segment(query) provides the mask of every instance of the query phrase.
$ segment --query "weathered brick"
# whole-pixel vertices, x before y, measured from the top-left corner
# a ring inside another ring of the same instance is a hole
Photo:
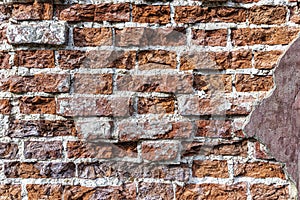
[[[8,39],[9,43],[14,44],[12,45],[29,44],[34,44],[45,45],[45,44],[52,45],[61,45],[65,44],[67,40],[66,33],[67,33],[66,24],[62,22],[54,22],[45,21],[41,22],[35,22],[16,24],[10,24],[7,28],[7,33],[6,35]]]
[[[0,44],[2,44],[7,41],[7,33],[6,35],[7,28],[7,24],[6,24],[2,23],[4,24],[0,27]]]
[[[150,92],[155,92],[178,93],[192,93],[193,91],[193,79],[192,75],[188,74],[175,74],[173,75],[164,74],[160,75],[125,75],[119,76],[118,75],[116,84],[117,86],[117,90],[124,91]]]
[[[138,100],[138,114],[147,114],[151,113],[156,114],[170,114],[174,113],[175,109],[175,101],[174,97],[168,97],[164,98],[164,97],[159,98],[161,97],[146,98],[140,97]]]
[[[199,120],[195,122],[197,130],[196,131],[195,136],[204,137],[210,137],[227,138],[231,137],[232,129],[232,122],[228,120],[227,121],[223,120]]]
[[[107,158],[112,158],[113,154],[113,145],[109,143],[97,143],[95,144],[86,142],[76,141],[69,141],[67,145],[68,158],[97,158],[99,159],[104,158],[109,159]]]
[[[67,6],[59,6],[57,10],[57,15],[59,19],[59,20],[63,20],[71,22],[88,21],[94,21],[95,9],[95,5],[91,4],[73,4],[75,5]]]
[[[80,178],[92,179],[101,178],[117,178],[121,180],[128,180],[136,178],[154,178],[167,180],[171,180],[184,181],[188,180],[189,174],[189,170],[188,166],[183,164],[174,165],[164,165],[166,164],[158,165],[159,164],[152,165],[148,163],[145,164],[141,163],[137,163],[118,161],[109,161],[103,162],[82,163],[78,165],[78,173]]]
[[[7,78],[9,79],[4,79],[4,84],[1,85],[2,90],[6,90],[14,93],[35,92],[57,93],[68,92],[69,90],[70,80],[69,75],[61,74],[37,74],[33,76],[14,76]]]
[[[116,45],[124,47],[129,46],[178,46],[185,45],[186,43],[186,29],[184,28],[178,27],[180,28],[154,28],[156,29],[150,28],[130,28],[116,29]]]
[[[32,4],[14,4],[13,7],[12,17],[17,20],[51,20],[53,15],[53,5],[49,3],[41,3],[35,2]]]
[[[104,21],[117,22],[124,22],[129,21],[129,17],[130,11],[129,4],[125,3],[115,4],[105,3],[104,3],[96,5],[90,4],[83,5],[85,4],[76,4],[69,6],[62,6],[58,8],[58,16],[60,20],[63,20],[73,22],[87,21],[89,22],[93,21],[100,22]]]
[[[136,199],[136,187],[134,183],[128,183],[120,186],[113,186],[99,187],[91,188],[93,187],[75,186],[66,186],[64,189],[63,195],[63,199],[73,200],[80,199],[86,200],[91,199]]]
[[[232,30],[232,40],[234,45],[237,46],[253,45],[257,44],[268,45],[277,45],[279,44],[286,45],[288,44],[298,35],[299,29],[291,27],[273,27],[269,28],[244,28]]]
[[[57,163],[51,163],[27,162],[23,163],[19,162],[6,162],[4,168],[4,173],[7,178],[71,178],[75,176],[75,164],[73,163],[67,163],[63,162]]]
[[[6,114],[4,115],[10,114],[11,109],[11,105],[9,100],[7,99],[0,99],[0,114]]]
[[[250,113],[255,100],[252,96],[233,98],[229,97],[225,97],[221,95],[217,95],[212,98],[202,98],[194,96],[189,96],[183,95],[177,98],[178,102],[179,113],[182,115],[238,115],[246,115]]]
[[[237,74],[239,75],[236,75],[235,87],[238,92],[244,92],[263,91],[269,91],[273,86],[273,77],[271,76],[256,76],[241,74]]]
[[[55,111],[56,106],[55,99],[51,97],[44,97],[40,96],[30,97],[24,96],[19,99],[19,102],[20,112],[24,114],[56,114],[56,109]]]
[[[290,15],[289,21],[290,19],[290,21],[295,23],[298,24],[300,23],[299,7],[297,6],[293,6],[295,7],[289,7]]]
[[[287,12],[287,8],[283,6],[254,6],[250,8],[249,13],[249,22],[255,24],[280,24],[285,23]]]
[[[252,66],[251,61],[252,63],[252,55],[250,50],[236,50],[238,51],[222,52],[204,52],[194,51],[182,54],[180,58],[180,69],[183,70],[211,69],[221,70],[228,69],[238,69],[251,68]]]
[[[139,67],[137,67],[141,70],[161,69],[176,69],[177,62],[176,59],[176,52],[161,50],[146,50],[138,52],[138,61]]]
[[[284,52],[275,50],[273,51],[263,51],[255,52],[254,54],[254,58],[255,62],[254,67],[257,69],[274,69],[278,62],[278,60],[283,53]]]
[[[251,195],[253,199],[254,200],[274,199],[280,200],[289,199],[290,197],[289,193],[289,189],[287,185],[278,185],[272,184],[268,185],[264,184],[252,184],[250,188]]]
[[[9,69],[11,68],[11,64],[9,63],[10,55],[9,56],[8,52],[4,51],[0,51],[0,64],[1,62],[0,67],[0,69]]]
[[[233,0],[233,2],[238,3],[251,3],[258,2],[261,0]]]
[[[189,184],[183,187],[177,186],[176,195],[176,199],[188,200],[189,199],[207,199],[211,200],[222,199],[247,199],[247,188],[245,183],[238,183],[230,185],[214,184]]]
[[[95,46],[108,45],[112,45],[112,32],[110,28],[74,28],[73,32],[74,42],[75,46]]]
[[[76,126],[78,134],[81,139],[84,139],[89,142],[96,142],[100,140],[100,141],[104,139],[112,139],[112,133],[114,125],[113,121],[106,121],[96,118],[88,118],[87,120],[83,120],[81,121],[77,120],[76,122]]]
[[[205,177],[224,178],[229,178],[228,167],[227,161],[226,160],[220,161],[222,160],[195,160],[194,159],[192,168],[193,172],[193,177],[203,178]]]
[[[135,66],[136,52],[134,51],[100,51],[94,50],[96,51],[87,51],[89,52],[70,50],[59,50],[59,56],[58,60],[61,68],[65,69],[86,68],[112,68],[127,69],[131,69]]]
[[[112,87],[113,86],[112,79],[112,74],[82,74],[76,73],[74,76],[73,85],[74,83],[74,91],[75,93],[88,94],[111,94],[113,90]]]
[[[234,156],[247,157],[248,153],[248,146],[247,140],[241,140],[243,141],[238,141],[218,142],[214,143],[194,142],[182,142],[182,156],[186,157],[193,156],[206,156],[213,155],[230,156]]]
[[[263,178],[270,178],[275,177],[283,179],[285,179],[285,175],[282,166],[279,164],[270,163],[264,162],[251,162],[246,163],[235,163],[234,168],[234,176],[237,177],[244,177]]]
[[[75,136],[76,134],[76,130],[75,126],[74,121],[70,120],[52,120],[54,121],[46,120],[32,120],[28,121],[22,120],[15,120],[10,123],[10,126],[8,134],[9,137],[14,137],[18,138],[34,136],[35,137],[45,137],[66,136]]]
[[[171,161],[176,159],[179,149],[179,145],[177,142],[167,141],[144,141],[142,144],[142,148],[141,155],[143,159],[151,161]]]
[[[266,160],[271,159],[275,159],[270,155],[269,154],[269,153],[264,145],[262,144],[258,141],[254,143],[254,154],[255,158],[260,159],[264,159]]]
[[[201,90],[211,94],[211,93],[220,92],[231,92],[232,90],[232,77],[231,75],[219,74],[213,74],[209,75],[194,75],[194,83],[193,85],[196,90]]]
[[[0,4],[0,21],[3,22],[7,21],[11,16],[12,12],[12,8],[11,5],[7,5],[6,3],[6,5],[2,4],[1,6]]]
[[[119,136],[119,141],[137,141],[141,139],[166,139],[189,138],[193,131],[193,126],[191,122],[185,121],[174,122],[166,119],[159,119],[161,120],[153,119],[148,119],[144,121],[135,122],[131,120],[124,120],[119,123],[117,131]]]
[[[54,60],[54,52],[51,50],[23,50],[21,51],[16,51],[14,62],[15,65],[19,67],[36,68],[53,68],[55,67]]]
[[[111,96],[106,98],[102,97],[97,98],[95,97],[75,97],[57,98],[57,114],[65,116],[113,116],[118,117],[131,115],[132,109],[132,105],[131,98],[127,97],[121,97]]]
[[[178,23],[188,23],[209,22],[244,22],[246,21],[247,13],[246,9],[241,8],[219,7],[211,8],[211,7],[189,6],[176,6],[175,9],[175,21]]]
[[[1,142],[0,145],[0,158],[3,159],[17,159],[18,157],[18,151],[19,153],[18,145],[13,143],[5,143]]]
[[[138,199],[159,199],[170,200],[174,199],[173,188],[172,184],[158,183],[149,183],[143,182],[138,184]]]
[[[210,30],[194,29],[192,31],[192,43],[196,45],[211,46],[226,46],[227,44],[227,29]]]
[[[0,196],[4,198],[9,200],[18,199],[18,200],[21,199],[21,185],[7,184],[1,184],[0,187]]]
[[[61,185],[49,184],[38,185],[36,184],[27,184],[26,187],[26,189],[28,193],[28,199],[51,199],[62,200],[63,191],[63,187]]]
[[[26,141],[24,145],[24,157],[28,159],[35,159],[42,160],[53,159],[57,159],[62,158],[62,153],[63,149],[62,142],[60,141],[53,141],[49,142],[41,141],[43,142],[37,141]]]
[[[170,6],[158,5],[147,5],[144,4],[140,5],[133,5],[132,14],[133,18],[133,22],[146,23],[151,23],[166,24],[170,22]]]
[[[94,20],[97,21],[103,21],[120,22],[124,22],[129,21],[130,15],[130,7],[128,3],[121,3],[117,4],[100,4],[96,5],[95,10],[95,16]]]

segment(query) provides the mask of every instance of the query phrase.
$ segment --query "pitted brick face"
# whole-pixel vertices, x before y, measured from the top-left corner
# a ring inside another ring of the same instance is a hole
[[[212,200],[247,199],[296,199],[295,184],[297,173],[300,107],[298,47],[297,42],[283,55],[300,31],[300,14],[297,2],[286,0],[279,1],[251,0],[175,0],[116,1],[68,0],[4,0],[0,6],[0,173],[0,199],[27,200],[42,199],[86,200],[109,199],[205,199]],[[274,99],[277,103],[265,103]]]

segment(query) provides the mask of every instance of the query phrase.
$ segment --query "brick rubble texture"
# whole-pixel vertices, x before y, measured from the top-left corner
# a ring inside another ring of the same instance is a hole
[[[178,200],[203,199],[212,200],[249,199],[295,199],[297,195],[296,187],[298,143],[294,135],[299,132],[300,122],[291,120],[299,119],[300,100],[299,91],[299,55],[292,54],[299,51],[299,41],[284,55],[289,46],[298,36],[300,29],[299,3],[294,0],[270,1],[256,0],[184,0],[136,1],[120,0],[116,1],[62,0],[4,0],[0,6],[0,170],[0,199],[22,200],[53,199],[75,200],[120,199],[174,199]],[[264,100],[274,93],[280,104],[273,103],[271,108]],[[279,125],[288,119],[292,127]],[[296,114],[289,115],[289,110],[294,110]]]

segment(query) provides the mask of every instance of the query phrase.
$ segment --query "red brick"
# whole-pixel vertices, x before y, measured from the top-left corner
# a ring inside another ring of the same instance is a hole
[[[133,17],[133,22],[146,23],[151,23],[166,24],[170,22],[170,6],[156,5],[147,5],[141,4],[143,5],[133,5],[132,13]]]
[[[100,4],[96,5],[95,10],[95,16],[94,20],[97,21],[102,21],[121,22],[125,22],[129,21],[130,15],[130,7],[128,3],[121,3],[117,4]]]
[[[159,98],[159,97],[150,98],[146,98],[140,97],[138,100],[138,114],[150,114],[148,113],[157,114],[170,114],[174,113],[175,109],[175,101],[174,97]]]
[[[43,96],[27,97],[26,96],[20,98],[19,101],[20,112],[23,114],[56,114],[56,109],[55,111],[56,106],[55,99],[51,97],[41,97]]]
[[[0,67],[0,69],[9,69],[11,68],[11,64],[9,63],[10,55],[9,56],[8,52],[4,51],[0,51],[0,64],[1,62]]]
[[[21,199],[21,185],[7,184],[1,184],[0,187],[0,196],[6,199],[12,200],[15,199],[17,200]]]
[[[213,8],[209,7],[191,6],[178,6],[176,7],[175,8],[175,21],[178,23],[189,23],[210,22],[244,22],[246,21],[247,13],[246,9],[241,8],[219,7]]]
[[[63,188],[61,185],[49,184],[38,185],[36,184],[27,184],[26,187],[26,189],[28,193],[28,199],[51,199],[62,200]]]
[[[33,76],[16,76],[10,77],[4,81],[4,85],[1,85],[2,89],[15,93],[36,92],[56,93],[67,92],[69,91],[69,83],[70,85],[69,75],[63,74],[37,74]]]
[[[299,30],[299,29],[291,27],[272,27],[270,28],[244,28],[233,30],[232,31],[232,40],[234,45],[237,46],[253,45],[257,44],[268,45],[280,45],[278,44],[286,45],[290,43],[293,39],[297,37]]]
[[[237,74],[236,77],[235,86],[237,91],[240,92],[245,92],[264,91],[268,91],[272,89],[273,87],[273,77],[271,76],[256,76],[241,74]]]
[[[205,199],[209,200],[234,199],[247,199],[247,188],[245,183],[238,183],[236,184],[229,185],[215,184],[187,184],[187,185],[183,187],[177,186],[176,195],[176,199],[188,200],[191,199]]]
[[[134,183],[129,183],[119,186],[113,186],[99,187],[91,188],[93,187],[75,186],[66,186],[64,189],[63,195],[63,199],[67,200],[75,200],[80,199],[84,200],[93,199],[136,199],[136,187]]]
[[[181,28],[155,28],[157,29],[149,28],[130,28],[116,29],[116,45],[119,46],[123,47],[130,46],[178,46],[185,45],[186,43],[186,30],[187,29],[179,27]]]
[[[287,185],[278,185],[272,184],[268,185],[264,184],[252,184],[250,188],[251,195],[253,200],[257,200],[274,199],[280,200],[289,199],[290,197],[289,193],[289,189]]]
[[[63,20],[72,22],[81,21],[94,21],[95,11],[95,5],[87,4],[88,5],[80,4],[73,4],[75,5],[67,6],[59,6],[57,10],[57,15],[59,19],[59,20]]]
[[[57,159],[62,158],[62,153],[63,149],[62,142],[60,141],[53,141],[49,142],[41,141],[43,142],[37,141],[26,141],[24,145],[24,157],[28,159],[46,160],[51,159]]]
[[[192,123],[187,121],[183,121],[175,122],[164,119],[158,120],[153,119],[149,120],[136,122],[129,120],[125,120],[121,121],[118,125],[118,129],[117,129],[120,141],[137,141],[141,139],[167,139],[188,138],[192,135],[193,127]]]
[[[27,162],[23,163],[19,162],[6,162],[4,168],[4,173],[7,178],[61,178],[71,178],[75,176],[75,164],[73,163],[67,163],[63,162],[57,163],[51,163]]]
[[[282,51],[278,51],[274,50],[275,51],[267,51],[255,52],[254,54],[254,58],[255,62],[254,67],[257,69],[274,69],[277,64],[279,59],[283,53]]]
[[[111,96],[106,98],[102,97],[97,98],[95,97],[89,97],[57,98],[57,114],[65,116],[118,116],[118,117],[131,115],[132,110],[132,106],[131,98],[127,97],[121,97]]]
[[[53,5],[49,3],[41,3],[35,2],[32,4],[14,4],[13,7],[12,17],[17,20],[51,20],[53,16]]]
[[[268,159],[272,159],[274,158],[270,155],[269,154],[265,146],[258,141],[254,143],[254,154],[255,158],[259,159],[263,159],[268,160]]]
[[[112,45],[112,32],[110,28],[74,28],[73,32],[74,42],[75,46],[95,46],[108,45]]]
[[[259,0],[233,0],[233,2],[238,3],[253,3],[261,1]]]
[[[197,90],[203,91],[210,94],[217,92],[231,92],[232,90],[232,77],[231,75],[219,74],[212,75],[214,74],[210,75],[194,75],[194,88]]]
[[[19,67],[38,68],[53,68],[55,67],[54,60],[54,52],[51,50],[23,50],[21,51],[16,51],[15,58],[14,63],[15,61],[15,65]]]
[[[249,22],[255,24],[280,24],[285,23],[286,19],[287,12],[287,8],[283,6],[254,6],[250,8],[249,13]]]
[[[214,69],[222,70],[227,69],[238,69],[251,68],[252,66],[251,61],[252,63],[252,55],[250,50],[236,50],[238,51],[222,52],[201,52],[197,51],[193,52],[185,53],[181,55],[180,60],[181,65],[180,68],[181,70]]]
[[[100,51],[94,50],[96,51],[88,51],[88,52],[72,50],[60,50],[59,53],[59,59],[58,57],[59,64],[62,69],[88,68],[113,68],[126,69],[130,69],[134,68],[135,64],[136,56],[136,51]]]
[[[227,44],[227,29],[209,30],[193,29],[192,32],[192,43],[196,45],[209,46],[226,46]]]
[[[88,22],[94,21],[99,22],[105,21],[116,22],[124,22],[129,21],[129,17],[130,11],[129,4],[125,3],[117,4],[102,3],[102,4],[95,5],[89,4],[85,5],[81,4],[76,4],[68,7],[64,6],[59,7],[58,12],[58,16],[60,20],[63,20],[73,22],[87,21]]]
[[[167,74],[163,74],[161,75],[125,75],[119,76],[118,75],[116,84],[117,86],[117,90],[124,91],[150,92],[155,92],[176,93],[192,93],[193,91],[193,86],[192,75],[188,74],[177,74],[171,75]]]
[[[179,149],[179,144],[175,142],[167,141],[144,141],[142,144],[142,148],[141,155],[143,159],[151,161],[171,161],[176,159]]]
[[[34,137],[45,137],[66,136],[75,136],[77,135],[75,126],[74,121],[70,120],[32,120],[28,121],[22,120],[13,120],[15,121],[11,121],[8,136],[13,138]]]
[[[300,23],[299,7],[297,6],[293,7],[291,7],[289,8],[290,14],[290,19],[289,19],[290,21],[295,23],[298,24]]]
[[[7,25],[4,25],[0,27],[0,44],[2,44],[6,41],[7,41],[6,33]]]
[[[195,160],[194,159],[192,168],[193,172],[193,177],[203,178],[205,177],[224,178],[229,178],[228,167],[227,161],[213,160]]]
[[[278,178],[285,179],[285,175],[282,166],[279,164],[270,163],[264,162],[251,162],[246,163],[236,163],[234,166],[234,176],[237,177],[244,177],[263,178],[273,178],[277,177]]]
[[[20,156],[18,156],[19,148],[18,150],[18,145],[13,143],[0,143],[0,158],[3,159],[16,159]]]
[[[76,73],[74,76],[73,85],[74,83],[74,91],[75,93],[86,94],[112,94],[113,88],[112,90],[113,85],[112,80],[112,74],[82,74]]]
[[[11,105],[9,100],[7,99],[0,99],[0,114],[10,114],[11,109]]]
[[[138,54],[138,58],[139,70],[143,70],[160,69],[176,69],[177,62],[176,59],[176,52],[161,50],[143,50],[145,51],[140,51]]]
[[[182,146],[183,146],[181,155],[185,157],[196,156],[208,156],[212,155],[223,156],[234,156],[247,157],[248,153],[248,146],[247,140],[243,140],[241,141],[237,141],[217,142],[213,143],[207,142],[206,143],[202,142],[182,142]]]
[[[232,129],[232,123],[231,121],[219,120],[200,120],[196,121],[196,126],[197,130],[195,134],[195,136],[204,137],[210,137],[227,138],[231,137]]]
[[[95,144],[86,142],[76,141],[69,141],[67,145],[68,158],[96,158],[101,159],[106,158],[112,158],[113,154],[113,145],[108,143],[107,144],[103,143],[97,143]]]
[[[138,199],[157,199],[172,200],[174,199],[173,188],[172,184],[158,183],[149,183],[143,182],[138,184]]]

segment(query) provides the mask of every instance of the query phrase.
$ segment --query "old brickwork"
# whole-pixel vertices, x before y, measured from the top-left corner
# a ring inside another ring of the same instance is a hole
[[[256,0],[188,1],[180,0],[168,1],[135,1],[49,0],[1,0],[0,11],[0,137],[0,196],[4,199],[36,200],[40,199],[63,200],[81,199],[85,200],[112,199],[205,199],[213,200],[234,199],[295,199],[295,188],[286,171],[285,166],[268,153],[266,147],[254,139],[246,136],[243,129],[254,106],[263,100],[274,88],[274,70],[279,59],[300,31],[300,15],[297,2],[285,0],[279,1]]]

